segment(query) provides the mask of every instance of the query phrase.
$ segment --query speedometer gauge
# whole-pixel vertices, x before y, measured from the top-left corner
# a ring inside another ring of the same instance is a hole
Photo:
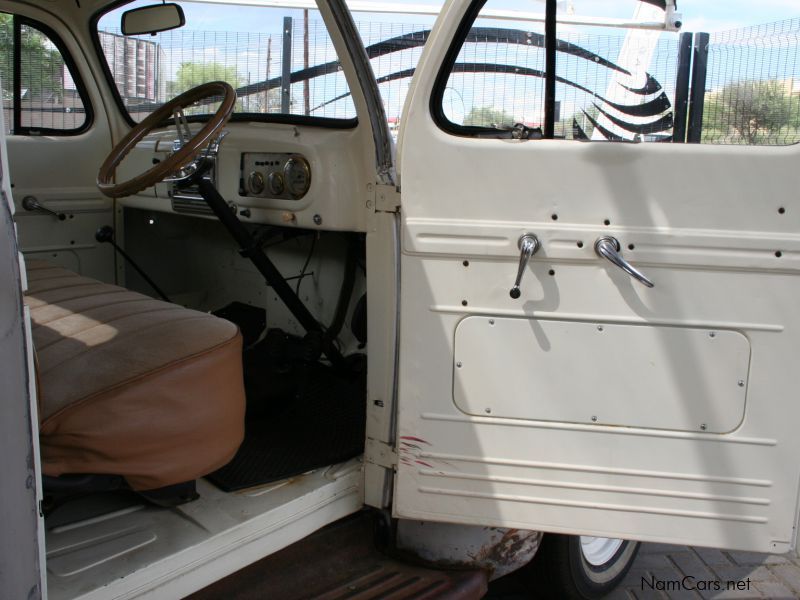
[[[284,179],[286,188],[291,195],[296,199],[303,197],[309,190],[311,181],[311,173],[310,166],[307,160],[300,156],[293,156],[287,162],[284,167]]]

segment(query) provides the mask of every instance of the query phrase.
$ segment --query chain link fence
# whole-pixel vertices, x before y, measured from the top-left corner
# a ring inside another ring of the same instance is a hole
[[[294,18],[275,31],[258,33],[178,29],[160,34],[155,42],[151,36],[125,37],[111,29],[101,32],[100,41],[121,97],[134,118],[138,121],[168,99],[202,82],[221,79],[233,84],[239,95],[237,112],[255,114],[279,113],[348,120],[356,116],[353,100],[333,44],[322,20]],[[559,32],[556,135],[565,139],[670,141],[675,117],[679,60],[679,36],[663,34],[647,51],[646,70],[633,73],[615,66],[621,56],[642,54],[647,49],[632,47],[627,31],[604,35],[567,29]],[[800,142],[800,18],[712,34],[707,49],[707,70],[700,142],[711,144],[786,145]],[[475,27],[465,42],[443,96],[443,112],[453,123],[507,127],[519,122],[535,128],[542,125],[544,52],[541,33],[519,29]],[[14,125],[13,103],[19,103],[21,128],[74,129],[82,124],[86,114],[74,81],[55,45],[41,32],[25,24],[21,25],[21,97],[15,100],[13,85],[14,54],[11,15],[0,21],[0,65],[3,105],[8,130]],[[430,31],[429,25],[360,21],[357,25],[378,79],[390,128],[398,129],[406,94]],[[215,105],[196,107],[196,113],[209,113]]]
[[[702,124],[702,143],[718,144],[787,145],[800,142],[800,18],[711,34],[708,50],[708,71],[705,88],[705,102]]]

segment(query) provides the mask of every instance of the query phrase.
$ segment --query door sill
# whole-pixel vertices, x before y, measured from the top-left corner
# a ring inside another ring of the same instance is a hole
[[[363,502],[361,460],[353,460],[282,481],[233,493],[222,492],[204,479],[198,481],[199,500],[171,509],[158,508],[138,502],[106,512],[95,510],[92,516],[72,521],[57,512],[50,516],[46,539],[48,597],[52,600],[89,600],[128,599],[154,593],[161,597],[184,597],[230,574],[303,538],[324,526],[361,509]],[[84,498],[65,508],[78,512],[91,498]]]

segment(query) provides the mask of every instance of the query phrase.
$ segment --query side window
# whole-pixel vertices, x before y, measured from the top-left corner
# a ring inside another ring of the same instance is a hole
[[[556,32],[556,78],[553,123],[554,137],[563,139],[621,141],[661,141],[671,136],[674,122],[674,100],[679,34],[604,28],[559,23]],[[507,2],[490,0],[484,4],[461,46],[441,94],[441,115],[456,133],[476,133],[475,129],[508,130],[519,124],[536,133],[545,128],[546,41],[544,24],[533,14],[520,14],[519,20],[508,17]],[[664,11],[652,5],[648,10],[658,15],[652,20],[664,22]],[[631,14],[637,3],[627,0]]]
[[[65,56],[65,51],[59,39],[43,25],[15,15],[0,12],[0,77],[2,81],[2,96],[6,127],[6,134],[27,135],[63,135],[80,132],[89,124],[88,104],[81,94],[80,83]]]
[[[14,59],[13,44],[14,29],[12,16],[6,13],[0,13],[0,89],[2,93],[2,100],[4,115],[5,133],[10,134],[13,123],[13,109],[14,105],[13,88]]]
[[[555,138],[585,141],[640,142],[682,142],[759,145],[785,145],[800,142],[800,71],[792,58],[800,48],[800,19],[712,34],[666,31],[631,26],[637,22],[664,23],[665,11],[656,4],[624,0],[619,2],[613,18],[595,18],[596,23],[616,26],[590,26],[574,15],[558,14],[553,129]],[[534,139],[545,126],[545,82],[546,72],[545,29],[540,15],[509,16],[508,1],[490,0],[484,3],[463,40],[457,40],[459,52],[439,81],[433,111],[441,127],[455,134],[496,137],[521,135]],[[619,15],[634,15],[624,27]]]

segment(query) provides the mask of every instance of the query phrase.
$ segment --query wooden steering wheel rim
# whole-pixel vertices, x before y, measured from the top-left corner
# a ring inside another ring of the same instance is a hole
[[[190,163],[218,134],[231,117],[236,104],[236,92],[227,82],[215,81],[200,85],[181,94],[160,107],[131,129],[127,135],[115,146],[101,166],[97,178],[97,186],[104,195],[113,198],[128,196],[139,192],[158,183],[171,174]],[[195,102],[215,96],[222,97],[221,106],[196,135],[195,135],[178,150],[143,173],[126,181],[119,183],[112,183],[117,168],[124,158],[143,138],[173,115],[175,111],[184,109]]]

